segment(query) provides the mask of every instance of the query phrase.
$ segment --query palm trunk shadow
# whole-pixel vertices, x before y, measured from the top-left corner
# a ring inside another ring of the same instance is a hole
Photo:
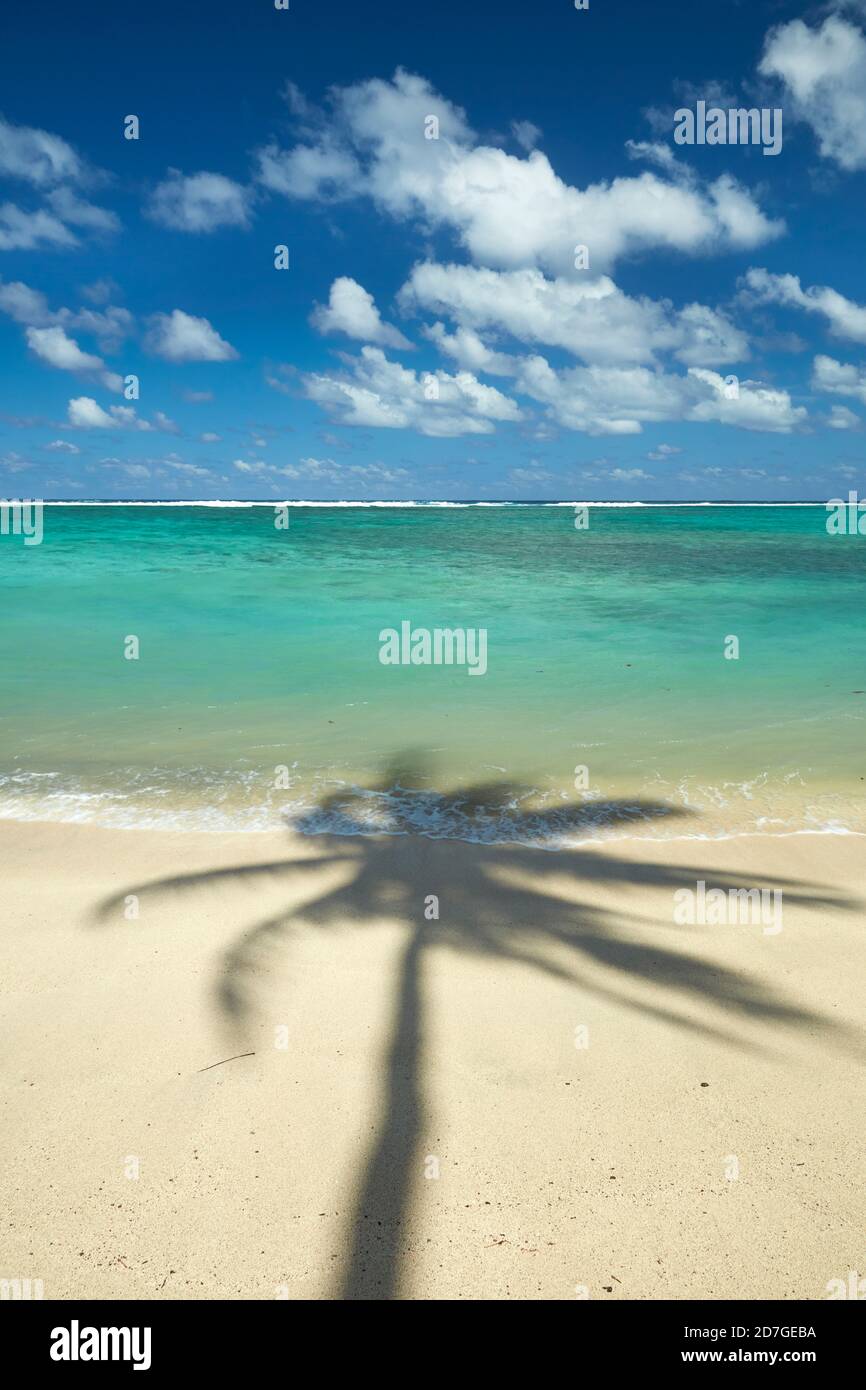
[[[421,966],[425,927],[418,925],[410,938],[404,953],[382,1088],[377,1128],[355,1204],[351,1227],[351,1249],[338,1297],[345,1300],[388,1300],[396,1297],[401,1268],[400,1255],[413,1182],[417,1173],[416,1152],[424,1111],[421,1070],[424,1040],[421,989]]]

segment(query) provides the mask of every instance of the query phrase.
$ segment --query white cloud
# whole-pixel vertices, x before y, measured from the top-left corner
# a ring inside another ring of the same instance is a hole
[[[104,277],[81,287],[81,295],[94,304],[107,304],[118,290],[116,283],[109,277]]]
[[[859,430],[862,426],[862,419],[844,405],[834,404],[831,409],[826,421],[828,427],[836,430],[847,431]]]
[[[437,322],[432,325],[423,327],[422,332],[434,343],[441,352],[456,361],[459,366],[476,373],[483,372],[494,375],[513,375],[517,368],[517,359],[507,354],[497,352],[488,347],[472,328],[460,327],[453,333],[449,333],[443,323]]]
[[[693,177],[691,170],[679,161],[673,149],[668,145],[658,142],[636,141],[630,138],[626,143],[626,151],[629,158],[635,160],[643,160],[657,165],[673,176],[688,178]],[[667,123],[670,128],[674,125],[672,120]]]
[[[377,463],[369,464],[339,464],[330,458],[322,460],[314,457],[300,458],[297,465],[276,465],[257,460],[235,460],[233,465],[240,473],[268,482],[273,486],[280,484],[286,479],[301,481],[328,488],[346,486],[368,492],[386,487],[405,487],[410,480],[410,473],[405,469]]]
[[[764,216],[749,192],[725,174],[702,189],[683,180],[669,181],[649,172],[577,189],[558,178],[545,155],[536,149],[523,158],[477,142],[462,111],[440,96],[424,78],[398,70],[391,82],[374,79],[333,93],[333,119],[308,142],[283,153],[273,145],[261,152],[259,176],[266,186],[292,197],[332,199],[366,194],[385,212],[399,219],[414,217],[428,226],[451,228],[476,262],[504,269],[538,265],[557,274],[572,272],[575,243],[589,245],[594,269],[606,269],[619,257],[654,248],[694,252],[750,248],[778,236],[784,227]],[[425,139],[426,119],[433,114],[439,121],[438,139]]]
[[[102,465],[120,473],[133,481],[145,481],[152,477],[151,469],[145,464],[114,460],[103,460]]]
[[[518,144],[527,152],[535,148],[542,135],[542,130],[529,120],[521,120],[511,122],[511,131]]]
[[[133,317],[125,308],[109,305],[103,310],[62,308],[55,312],[51,310],[45,296],[22,282],[0,282],[0,309],[18,323],[35,328],[47,328],[53,325],[80,330],[96,337],[103,352],[114,352],[133,329]]]
[[[215,476],[212,471],[199,465],[188,463],[175,454],[170,454],[161,458],[148,461],[151,465],[155,466],[158,472],[169,470],[193,478],[199,478],[212,481]]]
[[[272,470],[272,466],[262,461],[249,461],[238,459],[233,461],[233,465],[238,471],[248,474],[261,476],[266,475]]]
[[[818,392],[855,398],[866,404],[866,369],[852,364],[843,363],[826,355],[818,355],[814,358],[812,373],[812,388]]]
[[[830,287],[818,287],[802,288],[799,277],[789,274],[777,275],[760,268],[750,268],[744,277],[746,288],[745,297],[756,303],[769,303],[800,308],[806,311],[821,314],[826,320],[833,336],[866,343],[866,307],[848,299]]]
[[[368,343],[396,349],[411,349],[412,345],[396,327],[383,321],[372,297],[362,286],[350,277],[343,276],[334,280],[330,288],[329,303],[325,306],[316,306],[310,320],[314,327],[322,334],[337,332]]]
[[[28,470],[31,466],[29,462],[16,452],[10,451],[0,456],[0,470],[5,472],[16,473]]]
[[[173,362],[206,361],[224,361],[236,359],[238,354],[234,348],[222,338],[206,318],[192,316],[176,308],[169,314],[158,313],[152,316],[146,342],[149,352]]]
[[[274,142],[258,152],[258,179],[268,190],[293,198],[326,202],[337,202],[354,196],[361,191],[360,169],[354,157],[326,137],[311,145],[300,145],[289,151],[281,150]]]
[[[75,445],[69,441],[61,440],[55,440],[45,446],[47,450],[75,455],[80,454],[80,449]]]
[[[68,415],[69,424],[75,428],[88,429],[117,429],[150,432],[154,430],[171,433],[178,433],[177,425],[161,412],[156,412],[153,423],[139,417],[131,406],[111,406],[107,411],[92,398],[83,396],[69,400]]]
[[[75,372],[93,372],[102,369],[104,364],[100,357],[84,352],[75,341],[67,335],[61,326],[45,328],[28,328],[25,334],[29,348],[45,363],[58,368]]]
[[[333,486],[348,484],[359,486],[365,490],[391,485],[403,486],[410,481],[410,473],[405,469],[380,463],[362,464],[339,464],[331,459],[322,460],[311,457],[300,458],[297,468],[289,464],[278,470],[282,476],[294,479],[311,479],[316,482]]]
[[[74,181],[81,179],[85,171],[83,162],[70,145],[60,137],[41,129],[14,125],[0,116],[0,174],[25,181],[39,188],[51,187],[67,180]]]
[[[779,78],[784,85],[786,98],[794,115],[810,125],[817,139],[820,153],[849,172],[866,167],[866,40],[860,28],[834,13],[826,18],[819,28],[810,28],[801,18],[782,24],[768,34],[759,70],[764,76]]]
[[[511,358],[514,394],[526,396],[544,407],[549,424],[594,435],[638,435],[644,423],[680,420],[723,424],[761,432],[788,433],[806,424],[807,410],[793,405],[789,392],[754,381],[740,381],[735,392],[722,375],[708,369],[692,367],[680,375],[640,365],[593,364],[557,370],[540,354]],[[385,428],[411,428],[430,436],[454,436],[467,433],[490,434],[496,421],[512,422],[525,418],[518,401],[480,382],[471,371],[417,373],[387,359],[381,350],[366,346],[358,358],[344,357],[345,369],[340,375],[311,373],[300,376],[303,393],[326,409],[340,424]]]
[[[0,309],[19,323],[40,326],[50,324],[53,320],[46,298],[40,291],[34,290],[22,282],[0,282]]]
[[[146,210],[149,217],[167,227],[188,232],[211,232],[222,226],[248,226],[250,219],[250,191],[223,175],[204,171],[186,177],[179,170],[169,170],[168,177],[155,188]]]
[[[652,461],[663,461],[670,457],[678,455],[683,452],[681,448],[663,443],[657,446],[655,450],[651,451],[647,454],[647,458]]]
[[[446,437],[469,433],[493,433],[495,421],[514,421],[522,418],[518,405],[495,388],[483,384],[471,373],[462,371],[452,376],[442,371],[419,374],[387,359],[381,348],[365,347],[358,358],[345,358],[347,370],[340,376],[312,373],[302,376],[303,389],[308,397],[324,407],[342,424],[391,428],[413,428],[427,436]]]
[[[68,409],[68,418],[71,425],[77,428],[107,428],[116,427],[116,422],[94,399],[87,397],[81,397],[69,400]]]
[[[652,475],[648,474],[645,470],[638,468],[625,469],[621,468],[615,468],[610,471],[608,475],[612,480],[619,481],[632,481],[649,479]]]
[[[501,331],[522,342],[562,348],[588,362],[652,362],[659,351],[668,351],[688,365],[718,365],[744,360],[748,355],[748,340],[722,312],[695,303],[677,312],[669,302],[627,297],[608,276],[547,279],[539,269],[504,271],[461,265],[443,265],[427,262],[415,267],[399,295],[405,308],[419,307],[449,314],[464,329]],[[453,355],[475,353],[480,360],[487,347],[477,336],[451,342],[439,328],[429,331]],[[500,357],[497,369],[507,371],[507,365]]]
[[[45,247],[73,247],[77,245],[77,239],[61,220],[42,209],[34,211],[24,211],[15,204],[8,202],[0,206],[0,250],[30,250]]]
[[[806,422],[807,414],[805,407],[793,407],[788,391],[751,381],[739,381],[736,396],[728,393],[725,380],[716,373],[692,367],[688,374],[690,386],[698,385],[704,393],[704,399],[698,401],[687,411],[686,418],[698,422],[716,422],[755,431],[775,433],[789,433]]]
[[[117,393],[123,389],[123,379],[117,374],[106,369],[105,364],[99,356],[85,352],[73,338],[69,337],[61,326],[56,325],[42,328],[27,327],[25,334],[28,345],[35,356],[48,365],[56,368],[90,376],[96,376],[103,386]]]
[[[57,320],[65,325],[93,335],[97,340],[103,352],[110,353],[117,351],[133,330],[134,322],[132,314],[124,307],[109,305],[102,311],[85,308],[74,310],[61,308],[56,315]]]
[[[218,480],[212,471],[197,465],[188,463],[176,454],[172,453],[161,457],[147,458],[134,462],[111,457],[100,460],[100,466],[136,481],[144,481],[154,477],[167,482],[173,488],[177,488],[177,475],[183,478],[201,479],[213,484]]]
[[[683,377],[640,366],[620,367],[598,365],[555,371],[543,356],[534,356],[523,359],[516,388],[546,406],[549,418],[564,427],[594,435],[627,435],[640,433],[643,423],[681,420],[727,424],[751,430],[787,433],[806,422],[806,409],[793,406],[788,393],[753,382],[740,382],[737,397],[727,395],[724,377],[705,369],[691,367]]]
[[[15,179],[30,185],[46,200],[48,206],[32,210],[24,209],[11,201],[0,206],[0,250],[27,250],[43,248],[72,248],[79,244],[71,226],[98,232],[114,231],[120,223],[114,214],[91,203],[74,191],[71,185],[91,183],[103,177],[87,166],[71,146],[60,137],[38,128],[14,125],[0,116],[0,177]]]
[[[155,411],[153,418],[153,428],[166,433],[176,434],[180,433],[179,426],[162,411]]]
[[[522,468],[518,467],[510,469],[508,475],[509,481],[516,486],[528,484],[533,485],[549,483],[554,480],[554,476],[548,471],[536,466],[528,468]]]
[[[121,225],[118,217],[111,211],[97,206],[66,187],[60,187],[50,192],[46,197],[53,212],[63,221],[90,231],[108,233],[117,231]]]

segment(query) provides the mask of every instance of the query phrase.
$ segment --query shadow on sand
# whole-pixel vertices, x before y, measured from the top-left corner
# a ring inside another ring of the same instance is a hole
[[[479,785],[436,799],[439,810],[458,814],[463,825],[506,827],[495,845],[423,836],[392,791],[423,786],[426,774],[417,764],[390,767],[377,789],[335,792],[290,825],[293,831],[316,836],[322,855],[239,865],[129,886],[96,907],[97,922],[116,921],[126,895],[183,894],[227,881],[256,885],[273,876],[293,886],[328,864],[347,867],[348,881],[302,905],[251,923],[225,953],[214,991],[222,1019],[241,1029],[254,1009],[253,985],[269,954],[297,924],[360,929],[389,919],[406,929],[387,1049],[380,1079],[379,1114],[355,1199],[349,1249],[334,1296],[345,1299],[390,1299],[399,1296],[412,1189],[422,1163],[419,1145],[426,1114],[423,1090],[425,1034],[422,976],[426,953],[441,946],[494,959],[523,963],[672,1025],[755,1051],[738,1026],[751,1021],[818,1030],[862,1055],[859,1043],[830,1020],[797,1007],[750,975],[699,960],[693,952],[640,943],[634,927],[643,920],[636,911],[625,930],[622,917],[586,900],[580,885],[620,884],[635,890],[694,888],[697,877],[724,891],[743,887],[728,875],[631,859],[614,846],[543,852],[544,837],[574,836],[605,819],[607,825],[687,814],[663,803],[648,801],[577,803],[548,812],[520,812],[521,789],[503,781]],[[860,905],[804,882],[764,878],[761,886],[783,890],[785,903],[853,910]],[[666,1005],[634,997],[634,983],[661,986],[674,1003]],[[441,921],[424,918],[426,895],[435,893],[444,905]],[[389,809],[378,821],[368,814],[378,795]],[[721,1018],[695,1018],[695,1002]],[[605,967],[611,983],[602,985],[592,967]],[[338,824],[338,836],[322,828]]]

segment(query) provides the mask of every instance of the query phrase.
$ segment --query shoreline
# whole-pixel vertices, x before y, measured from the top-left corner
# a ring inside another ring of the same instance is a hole
[[[743,840],[785,840],[799,837],[866,838],[866,831],[843,826],[800,827],[786,830],[757,829],[750,827],[716,832],[681,832],[666,836],[619,833],[605,838],[601,835],[578,839],[562,845],[548,845],[518,838],[495,840],[474,839],[456,834],[434,834],[414,827],[390,830],[371,828],[367,830],[299,830],[290,823],[243,827],[172,824],[108,824],[92,820],[10,815],[0,812],[0,826],[72,827],[106,833],[237,838],[242,842],[248,837],[295,835],[302,841],[330,837],[342,839],[363,838],[417,838],[439,843],[453,843],[490,847],[498,845],[520,847],[547,854],[566,853],[570,850],[611,847],[621,844],[672,845],[695,843],[712,844]]]
[[[6,1220],[2,1277],[43,1278],[46,1298],[574,1298],[580,1286],[593,1298],[817,1298],[861,1261],[866,1200],[852,1179],[862,1155],[866,1038],[860,1024],[866,969],[861,949],[866,881],[858,835],[746,836],[728,841],[622,841],[557,852],[409,836],[354,837],[103,830],[91,826],[0,822],[0,856],[9,907],[0,926],[4,1015],[2,1171]],[[759,925],[676,926],[672,894],[701,880],[722,886],[782,885],[785,929],[766,936]],[[438,899],[438,920],[424,917],[431,894]]]
[[[440,776],[441,791],[430,778],[403,783],[399,767],[392,772],[393,780],[375,780],[369,772],[311,777],[294,773],[291,785],[275,790],[263,768],[232,777],[224,772],[205,782],[201,767],[189,774],[158,768],[141,787],[131,774],[104,784],[66,779],[62,773],[12,773],[0,778],[0,825],[82,826],[100,830],[211,836],[295,834],[307,839],[319,836],[416,836],[430,840],[482,845],[508,844],[557,853],[600,845],[710,843],[747,838],[788,838],[796,835],[865,836],[866,820],[861,784],[821,783],[795,795],[781,782],[764,782],[758,789],[702,786],[608,779],[601,788],[570,797],[566,788],[539,786],[540,778],[514,778],[501,767],[492,768],[503,780],[485,783],[486,765],[464,781]]]

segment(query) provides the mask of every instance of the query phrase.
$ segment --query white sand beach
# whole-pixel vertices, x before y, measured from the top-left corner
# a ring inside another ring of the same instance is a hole
[[[619,843],[561,853],[423,839],[190,835],[5,821],[0,828],[5,907],[0,920],[2,1277],[43,1279],[45,1298],[774,1299],[826,1299],[828,1282],[864,1265],[862,1163],[866,1083],[863,838],[823,836]],[[770,935],[759,925],[675,925],[672,894],[696,884],[782,887],[784,930]]]

